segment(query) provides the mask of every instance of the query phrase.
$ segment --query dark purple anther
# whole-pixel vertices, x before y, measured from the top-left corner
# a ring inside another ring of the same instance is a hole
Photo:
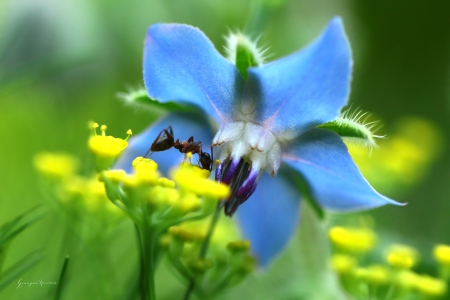
[[[235,159],[231,159],[231,161],[228,165],[228,166],[225,170],[225,174],[224,174],[222,182],[228,185],[230,184],[232,180],[235,175],[239,175],[239,172],[236,172],[241,169],[244,162],[243,158],[239,160]]]
[[[241,203],[241,204],[245,202],[253,193],[256,189],[257,185],[257,183],[256,181],[250,190],[245,196],[242,202]]]
[[[251,164],[240,157],[239,161],[238,159],[224,160],[217,168],[215,177],[216,181],[225,183],[230,187],[231,191],[230,197],[222,202],[221,206],[224,206],[225,215],[230,216],[231,217],[236,211],[240,205],[244,202],[252,195],[256,188],[257,182],[259,175],[259,170],[251,168]]]
[[[246,197],[253,188],[253,192],[254,191],[259,172],[253,168],[240,186],[236,193],[237,198],[238,197]]]
[[[228,162],[227,160],[223,160],[217,167],[215,173],[215,178],[216,182],[222,182],[223,176],[223,170],[226,165]]]

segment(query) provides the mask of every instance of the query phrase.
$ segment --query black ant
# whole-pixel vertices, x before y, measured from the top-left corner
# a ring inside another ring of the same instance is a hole
[[[194,137],[192,136],[186,141],[179,141],[179,138],[174,142],[173,130],[171,126],[168,126],[168,128],[161,131],[154,141],[144,157],[146,157],[150,153],[164,151],[169,149],[173,147],[181,152],[185,154],[189,153],[198,154],[199,156],[199,164],[201,168],[207,170],[211,171],[213,164],[213,149],[211,146],[211,154],[202,151],[202,145],[201,141],[194,142]]]

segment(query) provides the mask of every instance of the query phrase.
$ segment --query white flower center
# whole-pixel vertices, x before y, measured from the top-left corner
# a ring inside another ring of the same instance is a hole
[[[281,145],[277,138],[272,132],[261,126],[252,122],[244,121],[236,121],[223,124],[217,133],[213,140],[213,146],[219,146],[223,144],[220,157],[221,161],[227,158],[238,159],[243,158],[251,161],[252,169],[257,169],[261,170],[267,167],[269,172],[273,176],[277,175],[281,160]]]

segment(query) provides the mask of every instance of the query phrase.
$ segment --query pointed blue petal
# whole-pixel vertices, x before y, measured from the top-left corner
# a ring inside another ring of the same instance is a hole
[[[243,204],[237,210],[238,223],[240,224],[242,232],[245,238],[250,240],[252,252],[257,256],[258,261],[261,266],[265,266],[278,254],[291,238],[299,221],[299,212],[300,194],[298,189],[281,169],[279,173],[275,178],[270,177],[267,173],[263,173],[258,181],[258,185],[253,195]]]
[[[347,102],[348,97],[352,63],[351,52],[343,27],[341,19],[337,16],[329,24],[320,37],[307,47],[296,53],[263,66],[249,69],[248,85],[245,91],[244,98],[248,111],[255,111],[254,121],[263,125],[275,134],[286,133],[288,139],[295,137],[315,126],[335,119],[339,114],[340,110]]]
[[[244,86],[244,81],[236,67],[219,54],[210,41],[200,30],[192,26],[177,24],[155,24],[149,28],[145,43],[143,69],[144,67],[144,81],[149,97],[162,102],[177,101],[197,105],[218,122],[228,121],[233,114],[233,108],[237,101],[241,98]]]
[[[352,211],[372,208],[388,204],[403,205],[380,194],[374,190],[362,175],[354,163],[348,152],[347,148],[340,137],[336,134],[323,129],[312,129],[293,141],[293,142],[283,154],[283,161],[302,175],[306,180],[310,186],[312,195],[317,202],[322,206],[331,210],[346,211]]]
[[[175,139],[186,140],[193,135],[195,141],[201,141],[203,151],[210,153],[211,142],[213,137],[213,133],[211,127],[202,116],[190,113],[173,113],[165,116],[150,126],[143,132],[130,138],[128,146],[115,164],[114,169],[123,169],[129,173],[132,171],[131,163],[136,157],[145,155],[153,142],[161,131],[169,126],[172,126]],[[165,176],[169,176],[169,170],[173,167],[179,165],[184,158],[184,154],[173,148],[160,152],[155,152],[149,157],[158,163],[158,168]],[[192,163],[196,163],[198,158],[196,154],[192,158]]]

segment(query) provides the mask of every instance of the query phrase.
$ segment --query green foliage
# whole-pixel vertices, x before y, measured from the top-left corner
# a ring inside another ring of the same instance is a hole
[[[11,221],[6,223],[0,227],[0,290],[4,289],[7,285],[30,269],[43,259],[43,256],[37,252],[32,252],[24,257],[19,261],[4,271],[1,268],[8,248],[8,244],[24,230],[43,217],[46,212],[42,207],[34,207],[20,215]]]

